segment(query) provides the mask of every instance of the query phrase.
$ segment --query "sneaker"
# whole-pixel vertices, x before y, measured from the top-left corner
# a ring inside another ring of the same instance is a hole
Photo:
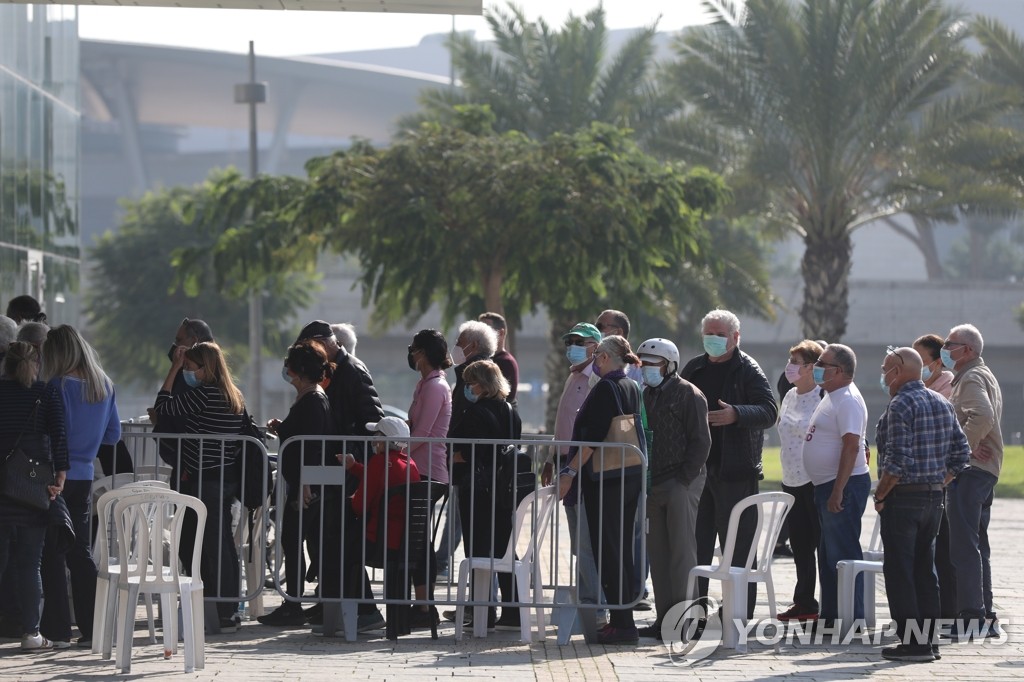
[[[450,610],[446,610],[442,612],[442,617],[447,621],[454,622],[456,617],[456,612],[455,608]],[[471,621],[471,615],[467,619]],[[470,609],[467,609],[467,613],[469,613]]]
[[[618,628],[610,626],[598,632],[598,643],[606,645],[633,645],[637,644],[639,640],[639,636],[637,628]]]
[[[21,651],[33,651],[52,650],[54,646],[52,642],[37,632],[33,634],[23,634],[21,640]]]
[[[56,650],[63,650],[71,648],[71,644],[70,640],[52,640],[52,648]]]
[[[303,610],[303,614],[306,618],[306,622],[313,625],[323,625],[323,603],[319,603]]]
[[[931,650],[934,660],[941,660],[941,655],[938,644],[931,644]]]
[[[638,629],[638,633],[639,637],[650,638],[656,639],[658,641],[662,641],[662,625],[659,623],[655,623]]]
[[[219,618],[219,626],[222,631],[229,630],[239,631],[241,627],[241,617],[237,614],[230,616],[223,616]]]
[[[289,627],[298,627],[303,626],[306,622],[307,618],[300,605],[286,602],[270,613],[257,617],[257,621],[261,624],[270,626]]]
[[[1001,637],[1003,633],[997,618],[989,618],[985,620],[987,629],[985,633],[986,638],[997,638]]]
[[[813,610],[794,604],[787,610],[777,615],[777,620],[782,622],[797,621],[817,621],[819,616],[816,610]]]
[[[91,637],[86,637],[82,636],[76,640],[76,648],[82,648],[91,649],[93,644]]]
[[[357,620],[357,632],[364,633],[380,630],[386,628],[386,621],[378,610],[373,613],[363,614],[358,615]]]
[[[931,662],[936,660],[930,645],[912,645],[901,644],[881,650],[883,659],[904,662]]]
[[[633,611],[643,611],[641,612],[650,611],[653,609],[653,603],[646,594],[633,606]]]

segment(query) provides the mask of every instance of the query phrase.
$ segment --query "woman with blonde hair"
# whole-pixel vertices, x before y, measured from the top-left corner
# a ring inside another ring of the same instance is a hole
[[[60,395],[64,407],[68,452],[70,466],[62,495],[67,506],[75,534],[74,545],[62,556],[49,541],[44,548],[42,574],[46,596],[41,623],[41,632],[53,641],[57,648],[70,647],[71,619],[68,603],[65,565],[69,572],[76,619],[81,635],[77,645],[85,648],[91,644],[97,570],[91,553],[92,483],[94,479],[94,463],[101,445],[114,445],[120,439],[121,429],[113,385],[100,364],[97,354],[73,326],[62,325],[49,330],[42,351],[43,377]]]
[[[69,466],[62,400],[54,386],[37,380],[40,364],[39,352],[28,342],[14,342],[8,347],[0,374],[0,451],[5,458],[17,445],[24,452],[51,460],[55,475],[48,491],[52,501],[62,491]],[[48,521],[48,514],[0,495],[0,576],[9,569],[13,586],[12,593],[4,595],[6,599],[17,603],[20,610],[21,650],[26,651],[52,649],[53,643],[39,632],[41,587],[40,563]]]
[[[179,477],[175,483],[180,492],[198,497],[206,505],[208,513],[202,548],[201,573],[208,596],[239,597],[238,556],[231,531],[231,505],[241,492],[235,442],[221,439],[203,439],[202,435],[236,435],[241,432],[245,400],[234,383],[226,360],[220,347],[215,342],[200,342],[187,349],[180,346],[175,348],[171,367],[155,402],[154,411],[157,415],[182,416],[186,418],[185,433],[194,437],[182,439],[171,463]],[[178,553],[187,567],[194,547],[194,529],[186,522]],[[231,602],[217,602],[222,627],[233,627],[236,604]],[[191,390],[171,396],[171,390],[180,369]],[[165,447],[160,456],[165,457]]]
[[[596,470],[591,461],[596,454],[595,447],[570,448],[568,463],[559,473],[559,496],[576,494],[575,483],[579,484],[603,590],[609,604],[609,623],[598,632],[598,641],[602,644],[637,644],[639,637],[631,606],[612,606],[628,604],[637,597],[633,548],[633,531],[642,483],[639,466],[607,471]],[[615,416],[641,414],[642,398],[639,386],[625,374],[626,366],[641,364],[625,338],[615,335],[603,338],[593,355],[593,372],[601,379],[590,392],[577,414],[571,440],[586,442],[604,442]],[[637,424],[638,437],[644,438],[641,425]]]

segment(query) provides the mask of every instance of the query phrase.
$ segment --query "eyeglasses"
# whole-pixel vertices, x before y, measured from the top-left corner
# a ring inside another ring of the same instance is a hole
[[[900,361],[901,365],[904,364],[904,359],[899,353],[898,348],[892,345],[888,345],[886,348],[886,355],[896,357]]]
[[[954,342],[947,340],[943,344],[942,348],[952,349],[950,348],[961,346],[965,346],[968,344],[959,342]]]
[[[564,341],[564,344],[566,348],[573,346],[586,346],[588,342],[584,339],[580,339],[574,340],[569,339]]]
[[[840,365],[834,363],[830,363],[822,361],[823,360],[819,360],[813,364],[816,366],[835,368],[840,368]]]

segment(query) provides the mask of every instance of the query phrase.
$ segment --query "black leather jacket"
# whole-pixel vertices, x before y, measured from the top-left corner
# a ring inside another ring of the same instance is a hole
[[[711,428],[712,439],[721,439],[721,459],[716,468],[708,461],[708,474],[723,480],[743,480],[754,477],[759,480],[763,478],[762,457],[764,430],[773,427],[777,420],[778,410],[770,383],[755,360],[738,348],[728,363],[729,369],[722,391],[722,400],[735,408],[737,413],[737,422],[724,427]],[[709,363],[708,355],[703,354],[690,360],[680,372],[681,377],[693,383],[693,376]],[[710,410],[718,407],[709,405]]]

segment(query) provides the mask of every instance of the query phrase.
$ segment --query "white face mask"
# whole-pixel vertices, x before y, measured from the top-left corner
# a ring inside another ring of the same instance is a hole
[[[462,347],[455,345],[451,351],[452,358],[455,365],[460,365],[466,362],[466,356],[464,352]]]

